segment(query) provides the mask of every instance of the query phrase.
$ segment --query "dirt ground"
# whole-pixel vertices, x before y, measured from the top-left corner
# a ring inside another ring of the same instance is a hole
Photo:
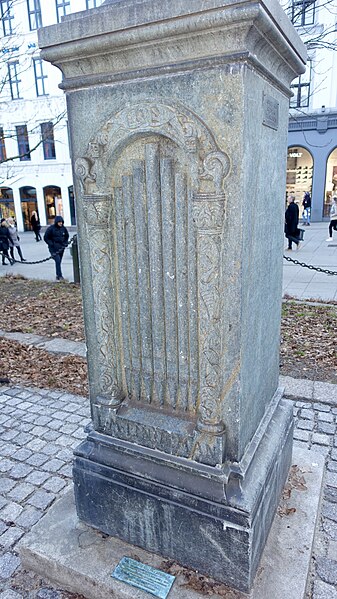
[[[27,280],[21,277],[9,276],[0,279],[0,303],[2,310],[1,329],[10,332],[32,333],[48,337],[59,337],[79,341],[84,340],[81,294],[79,286],[69,283],[53,283],[45,281]],[[287,300],[283,305],[280,353],[280,373],[297,378],[314,379],[337,384],[337,345],[336,341],[337,321],[337,305],[319,305],[315,303],[303,303]],[[14,383],[59,389],[87,396],[88,390],[86,361],[82,358],[75,356],[52,355],[41,349],[0,338],[0,378]]]

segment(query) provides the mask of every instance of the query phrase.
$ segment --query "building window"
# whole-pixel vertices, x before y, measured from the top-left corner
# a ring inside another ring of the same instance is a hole
[[[8,77],[10,86],[11,96],[13,100],[21,98],[20,93],[20,87],[21,80],[19,77],[19,61],[15,61],[15,62],[8,63]]]
[[[103,0],[86,0],[86,8],[88,9],[95,8],[101,5],[101,4]]]
[[[27,5],[29,21],[29,26],[31,31],[39,28],[42,27],[42,17],[41,13],[40,0],[27,0]]]
[[[305,26],[310,25],[314,23],[315,13],[315,0],[293,0],[291,8],[291,19],[292,23],[296,26]]]
[[[18,145],[18,152],[20,161],[26,161],[31,160],[29,144],[28,133],[26,125],[16,126],[16,130]]]
[[[44,62],[39,58],[37,59],[33,59],[34,72],[35,78],[36,92],[37,96],[42,96],[47,95],[46,86],[45,80],[47,79],[47,75],[45,74],[43,70],[44,66]]]
[[[70,13],[70,0],[56,0],[57,21],[58,23],[61,21],[61,17],[66,15]]]
[[[6,151],[5,143],[4,132],[3,127],[0,127],[0,162],[4,162],[7,158]]]
[[[11,11],[12,1],[13,0],[0,0],[1,15],[1,19],[3,27],[3,32],[4,36],[8,36],[13,34],[13,22],[14,16]]]
[[[290,108],[304,108],[309,106],[310,91],[311,71],[311,61],[309,60],[307,64],[307,68],[305,73],[297,78],[291,85],[291,89],[295,95],[290,99]]]
[[[55,147],[54,136],[53,122],[46,122],[41,124],[41,134],[43,147],[44,157],[45,160],[56,159]]]

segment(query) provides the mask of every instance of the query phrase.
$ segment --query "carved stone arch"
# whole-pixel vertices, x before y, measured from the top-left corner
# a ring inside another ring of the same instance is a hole
[[[82,190],[84,194],[105,193],[107,184],[106,175],[114,161],[120,147],[130,143],[135,136],[143,136],[151,134],[165,137],[170,139],[185,151],[190,158],[193,180],[194,192],[223,192],[223,181],[230,171],[230,161],[228,155],[219,149],[212,133],[202,120],[190,110],[175,103],[166,100],[148,101],[128,104],[109,118],[99,131],[90,141],[84,156],[75,161],[75,173],[79,178]],[[209,169],[206,164],[210,162],[209,154],[212,158],[213,169]]]
[[[75,161],[75,171],[80,181],[86,224],[96,234],[88,235],[93,262],[101,253],[105,271],[93,265],[95,301],[102,304],[96,311],[98,337],[107,336],[104,315],[111,296],[112,311],[109,344],[102,352],[101,376],[106,380],[109,369],[114,368],[109,394],[113,408],[127,396],[131,402],[145,402],[159,408],[167,406],[198,419],[199,431],[217,436],[221,453],[223,426],[220,405],[222,337],[220,328],[221,316],[221,242],[225,212],[224,181],[230,170],[229,156],[219,149],[212,133],[194,113],[175,103],[151,100],[127,105],[113,115],[90,141],[85,155]],[[201,450],[196,443],[192,452],[195,460]],[[108,248],[111,262],[107,263],[106,248]],[[100,396],[105,397],[104,389],[100,389]]]

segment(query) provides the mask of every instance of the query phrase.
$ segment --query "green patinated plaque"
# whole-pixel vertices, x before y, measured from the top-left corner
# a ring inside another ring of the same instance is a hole
[[[112,573],[112,577],[147,592],[160,599],[166,599],[169,593],[175,579],[175,577],[152,567],[127,557],[123,557]]]

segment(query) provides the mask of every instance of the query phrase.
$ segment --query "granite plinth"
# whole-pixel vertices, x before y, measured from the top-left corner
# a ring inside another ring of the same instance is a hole
[[[78,520],[73,497],[73,491],[69,491],[65,496],[50,508],[47,514],[20,543],[19,550],[25,568],[35,570],[64,589],[82,594],[89,599],[107,599],[111,597],[122,599],[146,599],[148,595],[112,578],[111,573],[122,557],[127,556],[159,569],[165,567],[162,557],[126,543],[116,538],[103,535]],[[291,599],[304,599],[306,586],[310,565],[312,546],[318,511],[324,470],[324,458],[313,451],[299,449],[295,445],[292,464],[297,464],[306,482],[306,488],[301,491],[294,489],[286,504],[291,510],[291,515],[285,515],[285,509],[279,510],[275,517],[264,551],[253,588],[249,595],[237,594],[238,599],[263,599],[291,597]],[[188,581],[180,572],[170,592],[170,599],[202,599],[205,597],[189,587]]]
[[[76,449],[73,473],[76,503],[79,518],[91,526],[127,542],[176,561],[184,566],[192,568],[245,592],[250,590],[267,536],[290,465],[292,446],[292,407],[290,403],[280,399],[256,447],[252,448],[251,461],[244,467],[237,463],[228,469],[208,466],[118,439],[92,431],[86,440]]]

